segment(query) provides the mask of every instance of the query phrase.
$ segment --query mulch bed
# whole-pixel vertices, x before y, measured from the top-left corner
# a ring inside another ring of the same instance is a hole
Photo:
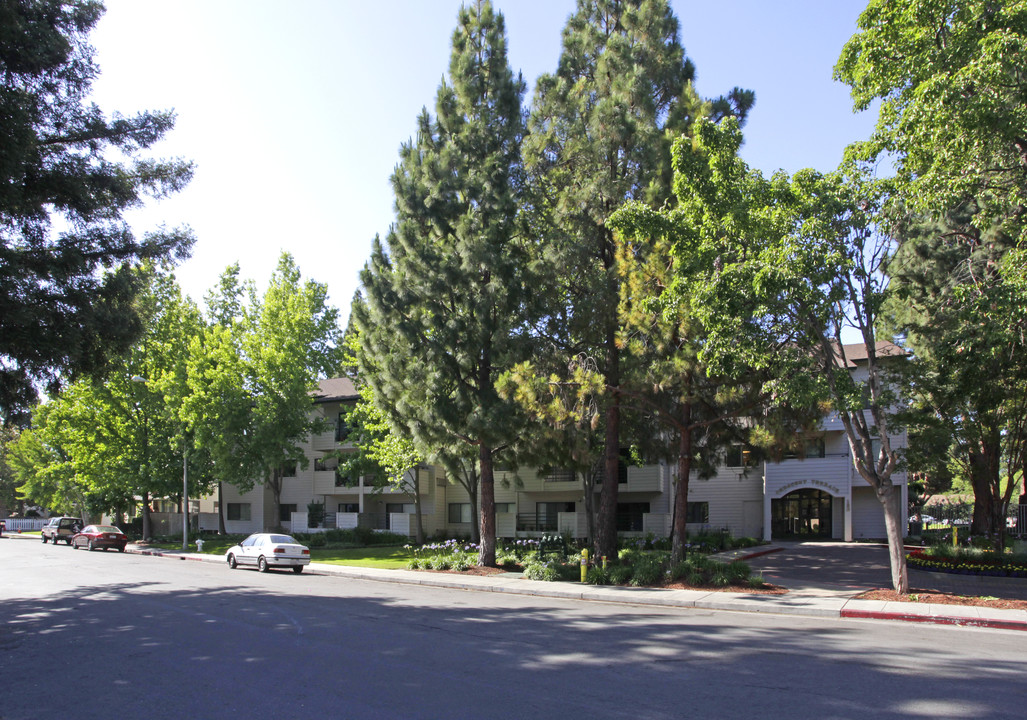
[[[891,589],[880,588],[865,592],[859,595],[854,599],[890,601],[895,602],[912,602],[985,607],[997,609],[1010,609],[1027,610],[1027,600],[1006,599],[964,596],[913,589],[907,594],[900,594]]]

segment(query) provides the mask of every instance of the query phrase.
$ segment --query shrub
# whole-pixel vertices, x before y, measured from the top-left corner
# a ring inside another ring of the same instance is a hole
[[[508,569],[516,568],[520,563],[516,554],[509,551],[498,552],[497,555],[496,562],[497,566]]]
[[[327,539],[323,533],[312,533],[306,543],[310,548],[321,548],[327,546]]]
[[[434,555],[426,560],[430,569],[435,570],[445,570],[449,569],[451,560],[449,556],[441,555]]]
[[[552,561],[541,562],[539,561],[530,561],[525,565],[524,572],[524,578],[531,580],[536,580],[553,582],[561,579],[560,573]]]
[[[474,560],[466,554],[460,554],[451,559],[450,565],[450,569],[457,571],[464,571],[475,565],[475,560]]]
[[[588,568],[585,581],[587,584],[596,585],[611,585],[611,574],[609,570],[605,570],[600,566],[593,566]]]
[[[762,575],[751,575],[748,579],[748,585],[750,588],[757,589],[765,587],[766,583]]]
[[[722,568],[715,570],[711,575],[708,583],[714,587],[726,587],[732,584],[731,577],[727,571],[726,566]]]
[[[635,586],[649,586],[659,583],[665,576],[664,564],[658,556],[644,556],[637,561],[634,565],[630,583]]]
[[[751,574],[751,570],[748,564],[742,561],[738,560],[727,565],[727,574],[732,584],[742,585],[747,583]]]
[[[617,565],[609,568],[610,583],[616,585],[623,585],[629,582],[633,574],[633,567],[626,565]]]
[[[668,576],[670,580],[677,581],[688,576],[694,569],[691,563],[687,559],[673,565],[668,571]]]
[[[375,532],[371,528],[358,526],[350,531],[355,542],[364,546],[370,545],[374,539]]]
[[[685,577],[686,584],[692,587],[703,587],[706,583],[706,576],[701,571],[695,570],[691,570]]]

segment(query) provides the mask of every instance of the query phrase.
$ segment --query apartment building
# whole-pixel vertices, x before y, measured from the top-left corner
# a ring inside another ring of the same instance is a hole
[[[711,478],[693,477],[689,484],[689,529],[728,528],[735,536],[751,536],[768,540],[794,537],[854,540],[885,537],[884,514],[872,488],[855,472],[843,427],[838,417],[830,414],[821,421],[819,431],[806,438],[805,454],[775,461],[750,462],[748,452],[729,453],[725,465]],[[336,454],[355,450],[347,435],[343,411],[359,399],[351,382],[344,377],[321,381],[312,409],[329,421],[330,429],[309,439],[304,447],[309,464],[284,480],[280,513],[276,516],[271,491],[261,486],[243,494],[233,487],[224,487],[226,529],[230,532],[247,532],[279,526],[298,532],[308,531],[308,504],[323,504],[326,514],[323,527],[349,528],[357,525],[415,535],[414,483],[422,501],[422,519],[426,535],[470,535],[473,515],[476,511],[466,490],[439,467],[425,466],[411,469],[406,490],[374,487],[360,478],[340,475]],[[497,535],[505,538],[528,537],[553,532],[584,538],[587,526],[583,483],[569,471],[555,469],[544,473],[524,468],[496,471]],[[618,530],[626,535],[669,535],[673,520],[674,466],[663,464],[640,467],[624,464],[619,475]],[[847,365],[857,380],[866,378],[866,356],[859,345],[846,347]],[[905,514],[907,494],[905,473],[898,472],[892,478],[901,489]],[[893,447],[905,447],[905,431],[891,437]],[[902,351],[889,344],[881,349],[886,355]]]

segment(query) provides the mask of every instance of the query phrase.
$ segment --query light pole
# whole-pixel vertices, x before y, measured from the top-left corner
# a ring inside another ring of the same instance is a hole
[[[184,439],[183,440],[183,483],[182,506],[182,551],[188,551],[188,475],[187,452]],[[139,375],[133,375],[131,378],[132,382],[148,385],[147,379]]]

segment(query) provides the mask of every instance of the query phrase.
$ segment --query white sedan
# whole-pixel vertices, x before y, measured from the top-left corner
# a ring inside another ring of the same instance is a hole
[[[229,549],[226,554],[226,560],[230,568],[234,569],[240,565],[256,566],[260,572],[267,572],[270,567],[291,567],[294,573],[301,573],[304,566],[310,563],[310,550],[289,535],[274,533],[254,533],[238,544]]]

